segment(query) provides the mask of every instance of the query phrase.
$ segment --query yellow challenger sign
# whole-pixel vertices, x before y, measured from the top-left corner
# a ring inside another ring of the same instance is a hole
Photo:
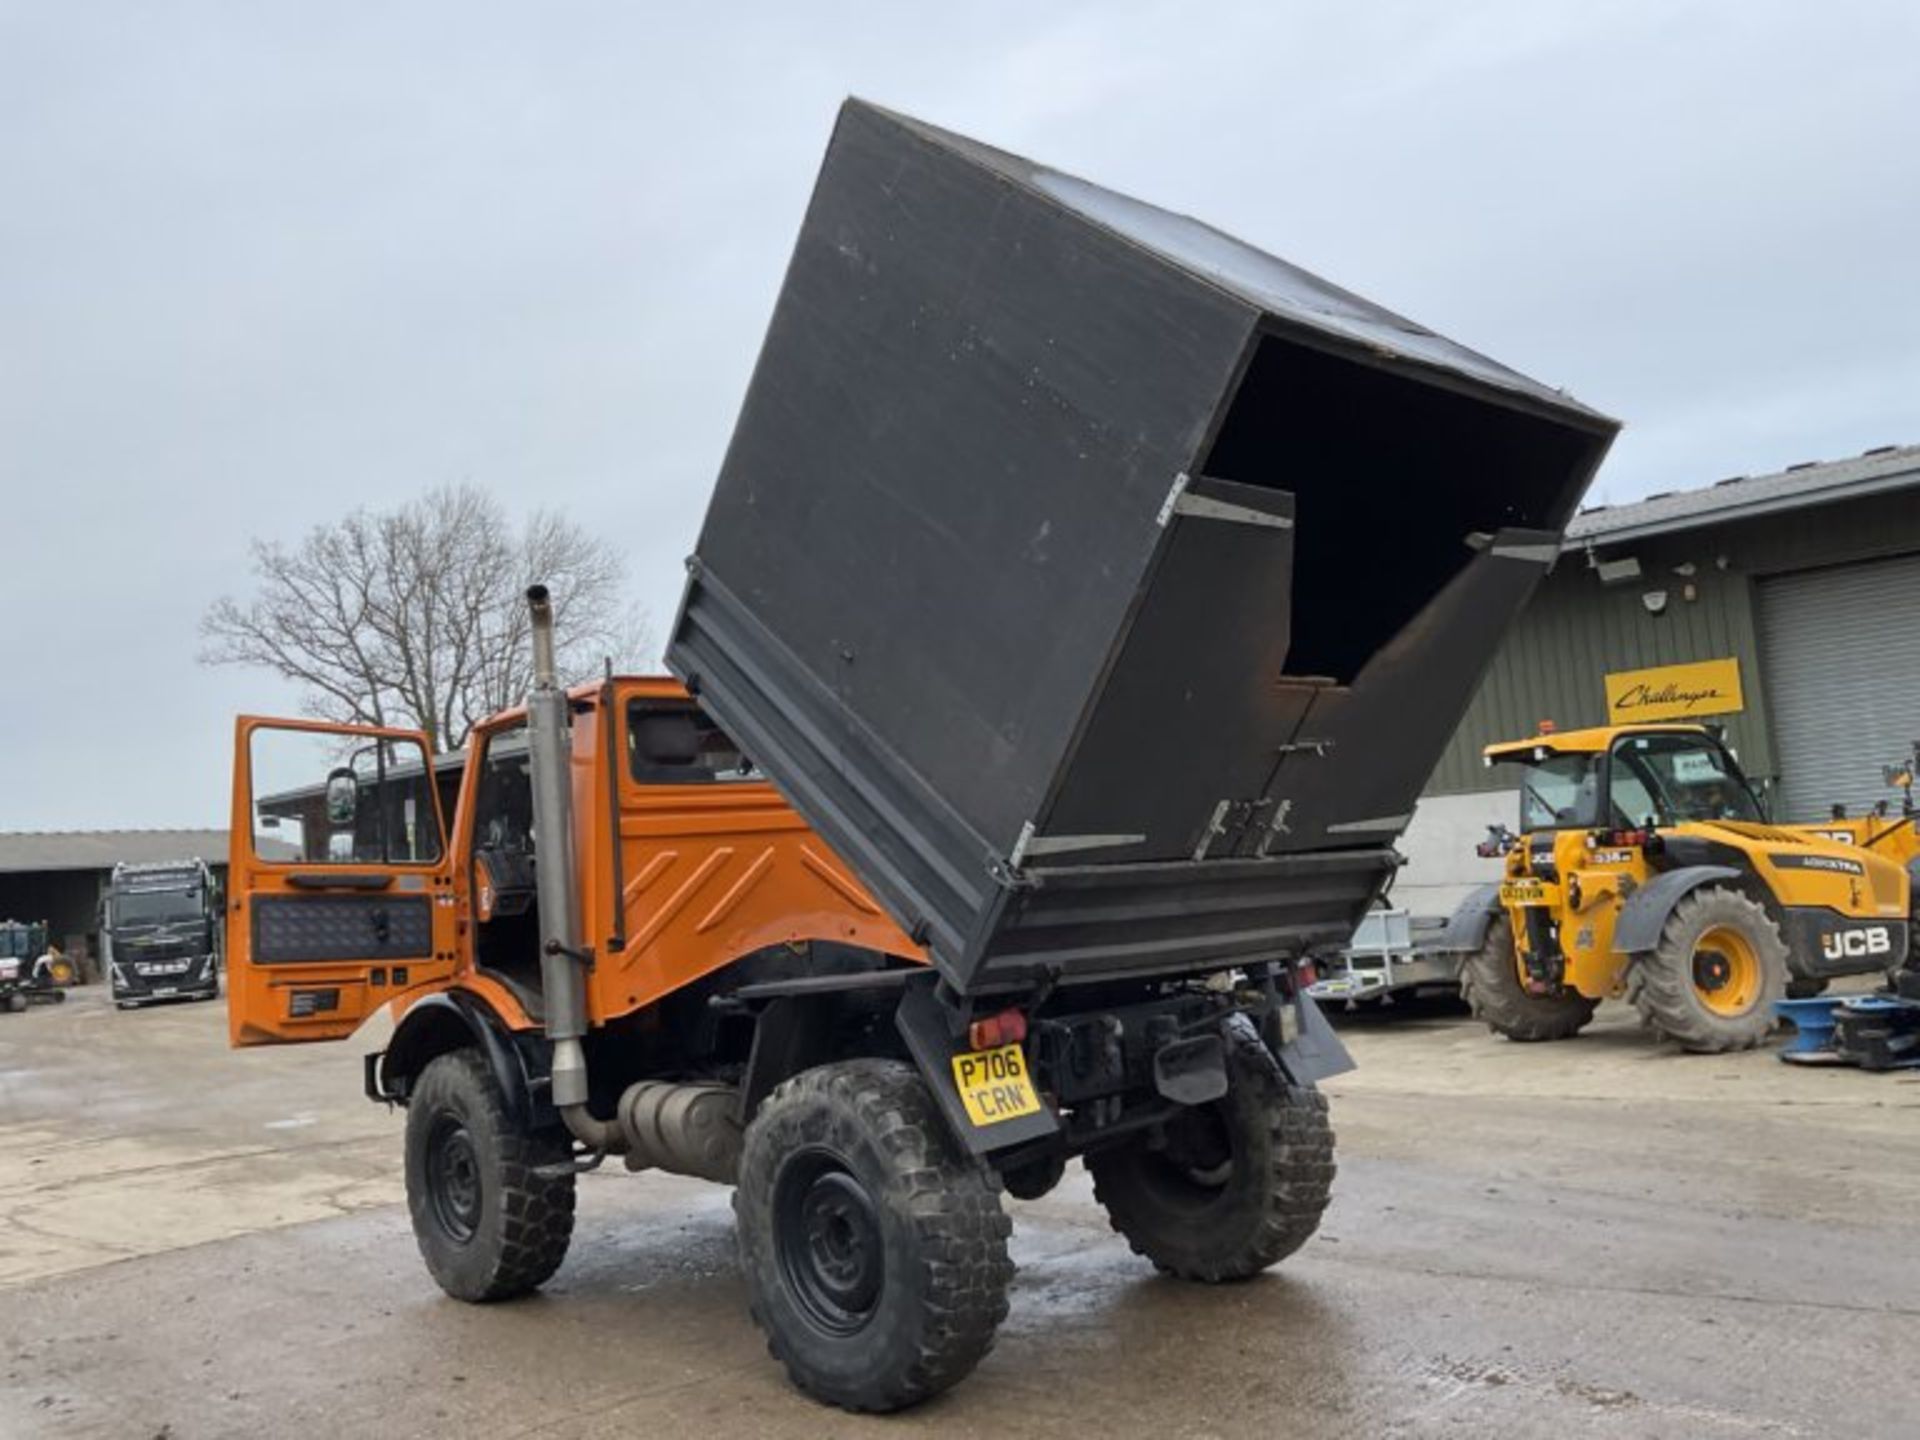
[[[1609,723],[1624,724],[1645,721],[1687,720],[1741,712],[1744,706],[1738,662],[1730,657],[1605,675]]]

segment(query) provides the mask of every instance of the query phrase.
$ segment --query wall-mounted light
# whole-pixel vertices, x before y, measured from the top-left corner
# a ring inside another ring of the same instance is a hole
[[[1613,584],[1638,579],[1642,573],[1639,561],[1633,555],[1605,560],[1596,560],[1594,567],[1596,574],[1603,584]]]
[[[1642,604],[1651,615],[1658,616],[1663,614],[1667,608],[1669,596],[1667,591],[1663,589],[1646,591],[1641,595]]]

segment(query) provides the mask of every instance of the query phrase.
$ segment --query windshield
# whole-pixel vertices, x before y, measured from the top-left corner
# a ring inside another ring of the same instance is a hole
[[[1591,753],[1575,753],[1553,756],[1525,768],[1521,794],[1521,827],[1523,832],[1559,828],[1589,828],[1598,826],[1599,755]]]
[[[200,890],[195,888],[188,890],[148,891],[115,893],[112,898],[112,923],[119,925],[198,920],[203,912]]]
[[[1762,821],[1759,806],[1732,759],[1720,746],[1702,737],[1676,734],[1632,735],[1614,746],[1610,789],[1614,824],[1632,829],[1697,821]]]
[[[32,953],[29,930],[25,925],[0,925],[0,957],[27,957]]]

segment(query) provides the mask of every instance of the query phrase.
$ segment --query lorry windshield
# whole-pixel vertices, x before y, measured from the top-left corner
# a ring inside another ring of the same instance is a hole
[[[146,924],[180,920],[199,920],[203,913],[201,894],[197,889],[117,893],[112,897],[112,924]]]
[[[1646,827],[1702,821],[1763,821],[1759,805],[1730,755],[1721,746],[1698,736],[1653,734],[1629,736],[1615,743],[1610,786],[1614,825]]]

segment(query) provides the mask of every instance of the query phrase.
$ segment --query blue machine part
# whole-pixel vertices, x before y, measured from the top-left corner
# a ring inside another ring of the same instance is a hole
[[[1920,1002],[1888,993],[1775,1001],[1775,1014],[1793,1023],[1794,1033],[1780,1053],[1781,1060],[1804,1064],[1843,1064],[1879,1071],[1920,1066]]]

